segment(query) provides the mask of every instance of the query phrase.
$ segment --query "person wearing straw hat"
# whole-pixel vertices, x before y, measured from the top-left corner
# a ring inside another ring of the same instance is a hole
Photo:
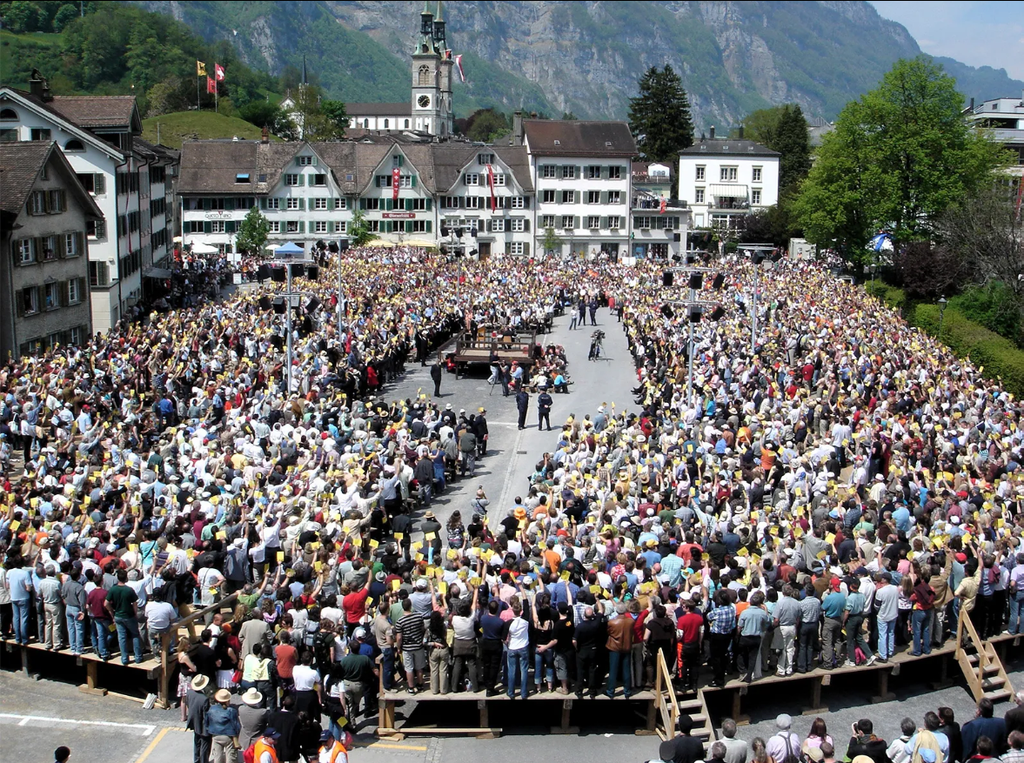
[[[206,716],[206,731],[211,740],[211,763],[229,763],[230,759],[234,757],[234,752],[238,747],[238,738],[241,728],[239,718],[238,709],[231,705],[232,694],[226,689],[219,689],[215,694]]]
[[[238,708],[238,716],[240,724],[240,730],[238,735],[239,747],[243,750],[247,749],[260,735],[267,725],[268,710],[264,706],[264,697],[255,687],[251,687],[241,695],[242,704]]]
[[[208,763],[211,750],[211,738],[207,729],[207,714],[210,707],[210,701],[208,696],[205,692],[210,682],[208,677],[204,674],[197,674],[192,680],[185,698],[187,713],[186,728],[194,733],[194,744],[193,751],[194,763]]]

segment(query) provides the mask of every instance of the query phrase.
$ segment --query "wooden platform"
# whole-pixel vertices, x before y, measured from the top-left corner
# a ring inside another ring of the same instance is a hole
[[[537,344],[537,334],[533,332],[522,332],[515,338],[509,335],[490,336],[478,332],[477,336],[473,337],[464,332],[457,339],[453,355],[457,376],[470,364],[490,364],[492,348],[498,358],[509,363],[516,361],[520,366],[529,367],[534,363],[534,351]]]
[[[132,662],[127,665],[121,664],[119,651],[112,651],[109,659],[105,661],[97,655],[91,652],[79,655],[72,654],[69,649],[48,650],[43,643],[33,642],[20,647],[14,641],[3,641],[4,654],[19,654],[21,672],[28,674],[38,671],[41,659],[48,661],[44,670],[58,672],[66,677],[71,674],[69,667],[72,663],[76,666],[85,668],[85,682],[79,685],[79,689],[84,692],[102,696],[107,694],[107,690],[103,688],[100,676],[101,666],[108,666],[119,669],[135,671],[144,675],[144,681],[154,682],[148,689],[156,694],[162,671],[161,660],[151,655],[141,663]]]
[[[808,704],[804,710],[804,714],[817,714],[828,711],[821,702],[821,689],[830,685],[834,678],[856,674],[864,680],[870,680],[867,674],[872,674],[877,683],[876,691],[872,698],[873,703],[892,700],[896,697],[888,688],[889,678],[899,676],[902,666],[940,660],[932,685],[936,688],[950,685],[952,681],[949,675],[950,664],[958,672],[955,658],[956,644],[955,639],[949,638],[941,647],[933,648],[931,653],[913,657],[908,650],[901,651],[884,663],[876,661],[869,666],[839,667],[829,670],[817,668],[808,672],[781,676],[774,673],[765,675],[749,684],[739,678],[729,679],[723,687],[704,686],[702,692],[711,697],[723,694],[731,694],[732,704],[731,717],[742,723],[748,719],[742,711],[742,700],[751,688],[783,686],[801,682],[807,683]],[[1008,648],[1020,646],[1023,636],[1004,633],[987,640],[1004,653]],[[994,690],[987,695],[996,702],[1010,698],[1011,692]]]

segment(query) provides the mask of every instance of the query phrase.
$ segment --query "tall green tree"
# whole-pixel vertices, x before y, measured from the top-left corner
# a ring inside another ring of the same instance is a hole
[[[674,161],[680,151],[692,145],[694,133],[687,94],[683,88],[681,78],[667,63],[662,70],[652,67],[646,71],[639,81],[639,94],[630,100],[629,122],[640,152],[647,161]]]
[[[559,252],[564,243],[563,239],[556,234],[553,228],[549,227],[545,230],[544,236],[541,241],[541,246],[544,252],[549,255],[555,252]]]
[[[301,127],[303,139],[307,141],[325,141],[340,140],[344,138],[348,122],[343,102],[323,99],[320,87],[312,85],[298,87],[295,100],[295,112]]]
[[[817,244],[840,247],[856,260],[870,236],[880,229],[891,231],[896,247],[931,236],[936,221],[947,208],[975,194],[983,184],[991,182],[991,172],[1007,161],[1003,149],[980,132],[970,129],[961,115],[963,100],[952,77],[945,75],[939,65],[922,57],[897,62],[876,88],[846,106],[836,122],[836,130],[826,136],[797,202],[798,214],[808,239]]]
[[[780,196],[784,196],[805,178],[811,166],[811,156],[807,122],[798,104],[785,104],[752,112],[744,121],[745,137],[762,144],[771,149],[780,153]]]
[[[349,238],[352,246],[360,247],[365,245],[376,236],[371,229],[368,222],[365,218],[365,214],[359,210],[355,210],[352,220],[348,227]]]
[[[252,256],[256,256],[262,254],[267,243],[270,230],[269,220],[260,212],[259,208],[254,206],[247,214],[240,224],[236,239],[236,245],[239,251]]]

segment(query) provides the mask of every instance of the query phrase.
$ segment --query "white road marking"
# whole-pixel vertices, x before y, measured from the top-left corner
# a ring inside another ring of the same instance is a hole
[[[29,716],[6,713],[0,713],[0,719],[18,720],[18,726],[25,726],[31,722],[50,723],[57,723],[77,725],[87,725],[139,730],[144,737],[152,734],[156,727],[152,725],[123,723],[104,721],[78,720],[36,716]]]

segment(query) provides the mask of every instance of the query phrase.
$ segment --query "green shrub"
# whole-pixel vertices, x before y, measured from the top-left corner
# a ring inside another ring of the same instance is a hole
[[[1020,314],[1015,295],[1003,283],[994,281],[980,286],[971,286],[960,295],[950,299],[949,306],[958,310],[967,318],[1018,344],[1020,339]]]
[[[870,294],[889,306],[897,310],[901,310],[905,306],[907,301],[905,291],[896,287],[890,286],[879,279],[873,282],[869,281],[864,284],[866,290]]]
[[[1014,343],[966,317],[958,309],[947,307],[941,319],[941,336],[938,336],[940,324],[940,312],[938,306],[933,304],[918,304],[910,316],[911,323],[932,336],[936,336],[959,356],[968,358],[977,366],[983,369],[984,376],[993,379],[999,379],[1007,390],[1017,396],[1024,395],[1024,352],[1017,348]]]

